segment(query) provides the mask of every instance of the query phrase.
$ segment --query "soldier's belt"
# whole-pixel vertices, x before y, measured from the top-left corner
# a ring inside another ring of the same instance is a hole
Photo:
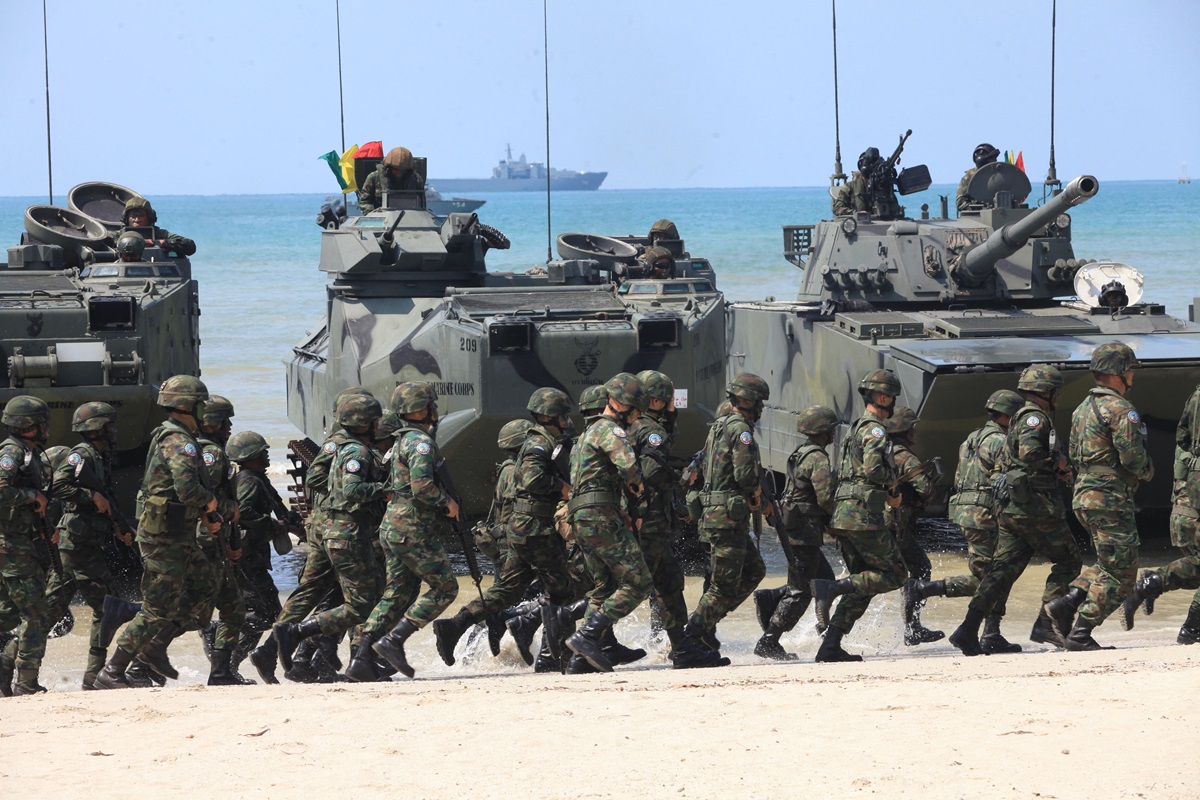
[[[1130,487],[1137,485],[1137,477],[1131,472],[1123,468],[1090,464],[1080,466],[1077,470],[1077,475],[1080,476],[1088,474],[1099,475],[1109,475],[1121,478]]]
[[[1200,511],[1194,508],[1177,503],[1172,506],[1170,514],[1177,516],[1194,519],[1200,519]]]
[[[542,518],[552,518],[557,508],[557,503],[550,501],[532,501],[519,498],[512,504],[512,511],[530,516]]]
[[[993,495],[993,491],[990,487],[985,490],[983,489],[957,492],[951,499],[951,505],[970,505],[981,506],[990,508],[993,504],[994,500]]]
[[[591,507],[607,506],[616,507],[620,505],[616,493],[602,491],[581,492],[568,501],[568,513],[573,513],[578,510]]]
[[[369,521],[371,516],[370,512],[364,509],[353,511],[349,511],[338,509],[328,509],[329,516],[334,519],[342,519],[351,521],[357,524],[362,524]]]
[[[736,498],[741,498],[745,499],[747,495],[741,492],[727,491],[706,491],[701,493],[700,498],[702,503],[706,506],[710,506],[723,505]]]

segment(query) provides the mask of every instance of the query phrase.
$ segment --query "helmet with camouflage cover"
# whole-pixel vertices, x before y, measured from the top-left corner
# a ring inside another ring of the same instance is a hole
[[[538,389],[533,392],[527,404],[527,410],[534,414],[547,417],[556,418],[569,414],[571,410],[571,402],[569,397],[566,393],[559,389],[543,387]]]
[[[141,210],[147,213],[149,224],[154,225],[157,221],[157,215],[149,201],[146,198],[138,196],[130,199],[126,202],[123,210],[122,219],[123,224],[128,225],[128,218],[132,210]]]
[[[38,398],[26,395],[19,395],[14,397],[5,405],[1,422],[11,430],[22,431],[28,430],[42,424],[47,424],[49,420],[49,407],[45,402]]]
[[[892,434],[905,433],[914,429],[919,420],[915,411],[908,407],[901,406],[894,409],[892,416],[887,421],[887,433]]]
[[[626,372],[617,374],[604,385],[609,399],[617,402],[643,411],[648,407],[649,397],[640,381],[633,375]]]
[[[207,427],[216,427],[231,419],[234,415],[234,406],[227,398],[217,395],[211,395],[205,407],[201,422]]]
[[[503,450],[513,450],[521,446],[525,439],[527,433],[534,423],[527,419],[517,419],[506,423],[500,430],[497,441],[498,447]]]
[[[607,403],[608,397],[607,390],[604,385],[592,385],[585,388],[580,394],[578,405],[581,413],[595,412],[597,413],[603,410]]]
[[[141,234],[135,231],[126,231],[119,236],[116,242],[116,250],[118,254],[123,260],[132,261],[141,261],[145,247],[145,239]]]
[[[751,373],[741,373],[730,382],[727,387],[727,395],[753,401],[766,401],[770,396],[769,386],[764,379]]]
[[[674,266],[674,255],[664,247],[658,246],[648,248],[642,253],[640,257],[647,267],[652,268],[673,270]]]
[[[834,411],[826,407],[817,405],[805,409],[798,414],[797,421],[797,432],[811,436],[832,432],[840,421]]]
[[[670,219],[659,219],[651,226],[648,237],[652,242],[659,238],[670,240],[678,240],[680,237],[676,226]]]
[[[901,391],[901,387],[899,379],[892,370],[878,369],[867,373],[860,381],[858,385],[858,391],[865,396],[867,392],[877,392],[897,398]]]
[[[337,407],[344,398],[354,395],[362,395],[370,397],[374,396],[372,392],[365,386],[354,386],[341,391],[335,398],[334,405],[335,414]]]
[[[391,407],[397,414],[404,415],[420,412],[437,401],[438,395],[432,384],[422,381],[413,381],[399,384],[393,392],[391,399]]]
[[[1013,390],[1003,389],[995,392],[989,397],[985,404],[986,410],[1010,416],[1014,415],[1024,404],[1023,398]]]
[[[71,448],[63,445],[59,445],[44,449],[44,458],[53,471],[58,469],[62,464],[70,453]]]
[[[639,372],[636,376],[651,399],[656,399],[669,405],[674,396],[674,386],[672,380],[665,374],[659,371],[650,369]]]
[[[254,431],[244,431],[236,434],[231,437],[225,447],[226,454],[233,462],[242,463],[253,460],[268,450],[268,445],[264,437]]]
[[[1129,346],[1120,342],[1107,342],[1098,346],[1093,352],[1090,366],[1090,370],[1094,373],[1118,376],[1122,376],[1127,372],[1139,366],[1136,356]]]
[[[203,416],[203,404],[207,402],[210,396],[206,386],[199,378],[189,375],[177,375],[169,378],[161,385],[157,401],[158,406],[199,416]]]
[[[83,404],[76,409],[73,415],[71,429],[75,433],[97,432],[102,430],[108,424],[116,421],[117,412],[110,404],[102,402],[89,402]]]
[[[414,163],[413,156],[410,150],[404,147],[395,147],[390,149],[383,161],[384,166],[401,172],[407,171],[413,169]]]
[[[352,395],[341,400],[336,413],[336,421],[345,428],[352,429],[365,429],[382,416],[382,409],[379,403],[375,398],[362,395]]]
[[[1018,389],[1024,391],[1030,391],[1048,395],[1060,391],[1064,384],[1064,380],[1061,374],[1055,367],[1045,364],[1033,364],[1023,371],[1018,382]]]
[[[395,435],[396,431],[403,427],[403,420],[393,411],[389,410],[384,412],[379,419],[374,438],[377,442],[386,439]]]

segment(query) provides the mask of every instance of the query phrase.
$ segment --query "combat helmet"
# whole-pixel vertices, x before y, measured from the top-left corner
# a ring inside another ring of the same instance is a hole
[[[827,407],[816,405],[799,412],[797,419],[797,432],[803,434],[811,436],[832,432],[839,422],[836,413]]]
[[[432,384],[422,381],[413,381],[399,384],[393,392],[391,399],[391,409],[401,416],[419,412],[436,403],[438,396]]]
[[[1127,372],[1139,366],[1136,356],[1129,346],[1120,342],[1107,342],[1097,346],[1092,355],[1090,369],[1093,373],[1117,376],[1122,376]]]
[[[905,406],[901,406],[894,409],[892,416],[887,420],[887,433],[893,434],[905,433],[914,429],[919,420],[919,418],[914,410]]]
[[[644,411],[648,406],[649,397],[640,381],[633,375],[623,371],[610,379],[605,386],[608,398],[622,404]]]
[[[527,419],[517,419],[509,422],[502,426],[499,432],[497,442],[498,447],[503,450],[514,450],[520,447],[524,441],[528,432],[534,423]]]
[[[585,388],[580,394],[578,405],[580,412],[585,414],[602,412],[607,403],[608,397],[607,388],[603,385],[592,385]]]
[[[657,399],[669,406],[674,396],[674,386],[669,376],[659,371],[650,369],[639,372],[636,376],[651,399]]]
[[[54,446],[46,448],[43,453],[45,461],[48,463],[52,470],[57,470],[69,455],[71,448],[63,445]]]
[[[1019,378],[1018,385],[1018,390],[1036,392],[1040,394],[1049,395],[1059,391],[1065,383],[1061,374],[1055,367],[1045,364],[1033,364],[1025,369]]]
[[[110,404],[102,402],[89,402],[81,405],[75,411],[72,418],[71,431],[78,433],[99,432],[108,424],[116,421],[117,412]]]
[[[665,247],[655,246],[645,250],[640,257],[647,267],[652,269],[661,266],[661,268],[668,269],[673,275],[675,265],[674,256]]]
[[[264,437],[254,431],[244,431],[233,435],[226,445],[225,451],[230,460],[236,463],[242,463],[256,459],[260,455],[268,450],[268,445]]]
[[[161,407],[194,415],[198,417],[203,416],[203,407],[210,397],[206,386],[199,378],[189,375],[177,375],[169,378],[161,385],[156,404]]]
[[[414,163],[413,155],[409,149],[404,147],[393,147],[386,155],[383,162],[384,166],[401,172],[405,172],[413,169]]]
[[[377,424],[374,439],[376,441],[381,441],[394,436],[396,432],[403,426],[403,421],[398,414],[393,411],[389,410],[382,413]]]
[[[571,402],[569,396],[561,390],[553,388],[544,387],[538,389],[533,392],[527,404],[527,410],[533,414],[546,417],[557,418],[567,415],[571,410]]]
[[[1025,404],[1023,398],[1013,390],[1003,389],[995,392],[989,397],[985,404],[985,409],[1000,414],[1012,416]]]
[[[901,386],[898,378],[892,370],[877,369],[866,374],[860,381],[858,385],[858,392],[864,396],[869,392],[877,392],[894,397],[900,396]]]
[[[344,398],[354,395],[362,395],[370,397],[374,396],[372,392],[365,386],[354,386],[341,391],[335,398],[333,406],[335,414],[338,406]]]
[[[27,395],[19,395],[9,400],[5,406],[0,421],[12,431],[26,431],[41,425],[48,424],[49,418],[49,406],[39,398]]]
[[[678,240],[680,237],[676,226],[670,219],[659,219],[651,226],[648,237],[651,241],[655,241],[656,235],[660,238],[670,240]]]
[[[992,145],[988,143],[981,143],[975,149],[972,157],[976,167],[981,167],[987,164],[994,163],[1000,155],[1000,151]]]
[[[769,386],[764,379],[751,373],[741,373],[732,380],[727,387],[727,395],[753,401],[760,402],[768,400],[770,396]]]
[[[157,221],[157,216],[155,211],[150,203],[146,198],[138,196],[128,200],[125,204],[122,216],[122,222],[127,225],[130,212],[136,209],[144,210],[147,213],[150,225],[155,225]]]
[[[135,231],[126,231],[119,236],[115,246],[119,257],[129,256],[131,261],[141,261],[142,259],[145,247],[145,239],[141,234]]]
[[[217,395],[211,395],[205,407],[201,422],[207,427],[217,427],[234,417],[234,406],[227,398]]]
[[[365,429],[382,416],[382,409],[379,403],[375,398],[362,395],[353,395],[346,398],[340,403],[336,412],[336,421],[346,429]]]

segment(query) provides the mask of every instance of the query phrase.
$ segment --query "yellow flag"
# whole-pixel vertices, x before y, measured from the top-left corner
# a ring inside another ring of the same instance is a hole
[[[339,162],[345,187],[342,193],[356,192],[358,188],[356,184],[354,165],[354,155],[359,149],[358,145],[352,145],[341,157]]]

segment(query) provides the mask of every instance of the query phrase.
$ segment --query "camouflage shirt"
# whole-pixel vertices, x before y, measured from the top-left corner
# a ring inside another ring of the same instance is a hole
[[[832,211],[835,216],[848,216],[853,214],[857,211],[870,211],[865,199],[866,179],[860,172],[854,172],[852,178],[838,189],[832,200]]]
[[[282,500],[263,474],[252,470],[241,468],[234,479],[234,487],[240,511],[239,525],[242,531],[242,546],[243,554],[241,565],[247,569],[271,569],[270,545],[277,528],[271,514],[284,506]]]
[[[891,529],[897,530],[906,525],[926,506],[934,491],[934,483],[922,468],[922,463],[918,456],[912,451],[907,443],[893,440],[892,457],[896,479],[910,475],[897,485],[895,493],[900,495],[901,499],[900,505],[896,507],[889,506],[885,507],[885,520]]]
[[[956,203],[957,210],[961,211],[966,207],[972,203],[972,199],[967,195],[967,188],[971,180],[977,172],[978,168],[972,167],[966,171],[957,188]]]
[[[496,526],[507,526],[511,520],[512,510],[512,505],[517,496],[515,479],[516,467],[515,457],[507,459],[499,466],[493,500],[492,524]]]
[[[437,480],[437,468],[441,455],[436,443],[424,430],[414,427],[402,427],[397,432],[389,483],[393,496],[387,515],[391,518],[395,509],[402,508],[411,509],[411,514],[405,512],[406,517],[418,515],[425,519],[432,517],[443,518],[450,499]]]
[[[194,509],[197,515],[214,497],[214,493],[207,487],[207,476],[201,473],[200,447],[193,433],[175,419],[168,419],[154,432],[148,453],[142,484],[142,494],[147,497],[163,497],[172,502],[181,503]]]
[[[347,441],[337,449],[329,474],[329,496],[328,505],[331,516],[335,514],[350,515],[366,526],[377,525],[381,502],[387,490],[386,477],[376,450],[367,444],[350,436]],[[325,530],[325,536],[337,538],[335,530],[349,531],[345,526],[331,526]]]
[[[160,245],[165,250],[180,256],[190,256],[196,253],[197,247],[194,241],[184,236],[173,234],[169,231],[156,226],[131,227],[127,225],[113,235],[114,242],[126,230],[136,232],[143,235],[148,246]]]
[[[667,462],[673,438],[659,420],[649,415],[642,415],[630,428],[629,433],[635,451],[639,458],[639,467],[644,481],[644,493],[638,505],[638,515],[642,522],[642,531],[666,531],[671,528],[673,496],[679,477]]]
[[[601,492],[620,497],[624,484],[640,482],[641,478],[636,455],[628,440],[627,433],[616,420],[606,416],[601,416],[585,430],[573,448],[570,461],[571,471],[572,499],[577,498],[584,493]]]
[[[208,484],[218,501],[217,512],[224,522],[218,535],[228,544],[231,529],[231,520],[238,505],[233,480],[236,470],[229,460],[222,445],[202,435],[197,441],[201,448],[201,456],[207,475]],[[202,525],[196,533],[201,544],[208,545],[212,543],[213,537]]]
[[[1119,502],[1131,503],[1138,482],[1153,478],[1153,465],[1146,447],[1147,429],[1133,405],[1114,390],[1104,387],[1095,387],[1073,412],[1069,448],[1071,460],[1077,472],[1073,502],[1075,508],[1103,507],[1116,498]]]
[[[424,183],[419,173],[414,170],[410,170],[401,176],[394,186],[387,179],[382,164],[365,179],[357,194],[359,207],[362,214],[366,214],[378,208],[382,203],[384,191],[401,190],[424,190]]]
[[[884,511],[886,489],[892,477],[891,442],[886,433],[884,421],[867,410],[843,439],[839,464],[839,485],[835,496],[837,501],[831,524],[831,528],[845,530],[876,530],[885,528]]]
[[[787,466],[788,482],[780,500],[784,521],[791,537],[809,544],[819,545],[835,509],[835,498],[837,479],[825,448],[809,443],[800,446],[790,455]]]
[[[949,501],[949,518],[960,527],[983,530],[993,530],[996,525],[993,497],[992,477],[1004,446],[1006,432],[997,422],[989,420],[983,427],[972,432],[959,448],[958,464],[954,478],[953,495]]]
[[[39,449],[30,446],[16,436],[10,436],[0,444],[0,534],[31,534],[34,529],[35,504],[37,496],[44,484],[45,468]]]
[[[107,543],[108,535],[113,529],[112,519],[107,515],[99,513],[93,501],[93,490],[78,485],[76,474],[85,464],[89,466],[101,483],[111,491],[111,456],[100,452],[89,442],[85,441],[76,445],[55,471],[53,482],[54,496],[63,502],[63,514],[58,523],[60,531],[60,549],[73,549],[85,547],[102,547]]]
[[[705,445],[706,457],[704,467],[705,485],[700,497],[703,508],[701,526],[717,528],[737,527],[749,519],[751,499],[759,489],[760,462],[759,449],[749,422],[742,414],[734,412],[718,418],[711,426]]]
[[[1013,516],[1038,517],[1063,516],[1064,509],[1059,489],[1060,482],[1056,470],[1059,453],[1057,435],[1051,419],[1043,409],[1029,400],[1013,415],[1002,452],[1000,469],[1009,473],[1010,499],[998,510]],[[1030,496],[1026,502],[1018,502],[1012,490],[1014,471],[1024,474]]]

